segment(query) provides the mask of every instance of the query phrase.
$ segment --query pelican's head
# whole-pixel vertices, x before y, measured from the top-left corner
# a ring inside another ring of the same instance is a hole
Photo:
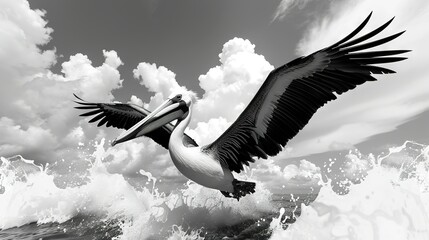
[[[124,132],[112,142],[112,146],[117,144],[123,142],[142,136],[174,120],[182,120],[188,115],[190,106],[192,102],[190,98],[181,96],[183,94],[172,94],[165,102],[158,107],[151,113],[139,122]]]

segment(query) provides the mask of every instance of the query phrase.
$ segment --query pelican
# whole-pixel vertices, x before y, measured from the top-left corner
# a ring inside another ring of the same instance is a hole
[[[363,51],[391,41],[401,35],[404,31],[376,40],[371,40],[389,25],[394,18],[372,31],[359,37],[354,37],[368,24],[371,14],[352,32],[341,40],[330,46],[303,57],[298,58],[271,71],[252,100],[231,126],[215,141],[205,146],[200,146],[184,132],[192,116],[192,101],[181,94],[173,94],[160,106],[151,112],[141,107],[128,103],[93,103],[87,102],[78,97],[78,109],[90,110],[80,116],[96,116],[88,122],[100,121],[97,126],[106,125],[126,130],[112,142],[112,146],[142,136],[150,137],[169,151],[173,163],[182,174],[193,181],[206,187],[220,190],[224,196],[239,199],[247,194],[254,193],[255,183],[235,179],[232,172],[240,173],[245,165],[254,162],[256,158],[265,158],[278,154],[290,139],[294,137],[308,122],[315,112],[329,101],[336,99],[336,96],[348,91],[368,81],[375,81],[374,74],[390,74],[396,72],[378,65],[400,61],[407,58],[397,56],[410,50]],[[170,123],[177,119],[175,126]]]

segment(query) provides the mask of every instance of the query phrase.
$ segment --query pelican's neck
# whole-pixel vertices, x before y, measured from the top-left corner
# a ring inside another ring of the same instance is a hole
[[[179,143],[181,145],[179,146],[184,146],[183,141],[184,132],[190,121],[192,113],[191,106],[189,109],[188,115],[183,120],[179,120],[176,124],[175,128],[174,128],[172,133],[170,137],[169,145],[170,145],[173,147],[178,147]]]

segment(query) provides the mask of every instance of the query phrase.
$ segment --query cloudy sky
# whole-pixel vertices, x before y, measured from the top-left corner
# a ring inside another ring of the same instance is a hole
[[[291,141],[283,152],[274,158],[253,165],[254,176],[268,185],[277,188],[285,186],[290,189],[314,186],[317,182],[317,176],[327,159],[346,155],[337,154],[358,147],[363,153],[380,152],[393,145],[400,145],[407,139],[429,144],[429,87],[427,62],[429,31],[425,24],[429,21],[429,4],[426,0],[405,1],[395,0],[327,1],[307,0],[303,1],[283,0],[262,1],[252,0],[221,1],[96,0],[88,1],[0,0],[0,140],[0,156],[9,157],[19,154],[42,164],[64,160],[57,170],[63,175],[70,164],[84,165],[84,158],[91,150],[92,141],[105,140],[105,161],[110,171],[133,177],[142,169],[175,187],[186,181],[174,167],[167,152],[148,139],[139,139],[110,148],[108,143],[122,131],[114,129],[97,128],[78,116],[79,112],[74,108],[72,92],[89,101],[108,102],[115,101],[132,102],[152,109],[172,92],[187,92],[195,97],[194,114],[188,132],[201,144],[209,143],[222,133],[235,119],[250,100],[271,70],[299,56],[310,53],[333,43],[352,31],[370,12],[375,12],[366,30],[374,29],[396,15],[395,20],[381,36],[407,30],[403,36],[378,49],[411,49],[408,60],[389,65],[397,74],[378,77],[379,81],[368,83],[340,97],[318,111],[308,125]]]

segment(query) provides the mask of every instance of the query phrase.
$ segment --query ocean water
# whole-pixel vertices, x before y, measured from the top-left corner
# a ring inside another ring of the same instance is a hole
[[[70,182],[59,187],[58,181],[61,177],[48,166],[37,166],[31,161],[18,156],[9,159],[1,158],[0,173],[0,239],[295,239],[397,239],[424,240],[429,238],[429,146],[408,141],[380,156],[364,155],[352,150],[347,156],[349,162],[343,172],[348,178],[326,174],[321,177],[319,194],[273,194],[261,184],[257,184],[256,193],[242,198],[238,205],[236,200],[224,198],[220,192],[211,190],[189,182],[183,188],[167,195],[158,190],[155,178],[151,177],[149,173],[142,171],[141,175],[147,175],[150,182],[142,187],[135,187],[121,175],[109,173],[102,162],[103,141],[87,159],[91,164],[81,181]],[[327,173],[334,164],[333,161],[326,164]]]

